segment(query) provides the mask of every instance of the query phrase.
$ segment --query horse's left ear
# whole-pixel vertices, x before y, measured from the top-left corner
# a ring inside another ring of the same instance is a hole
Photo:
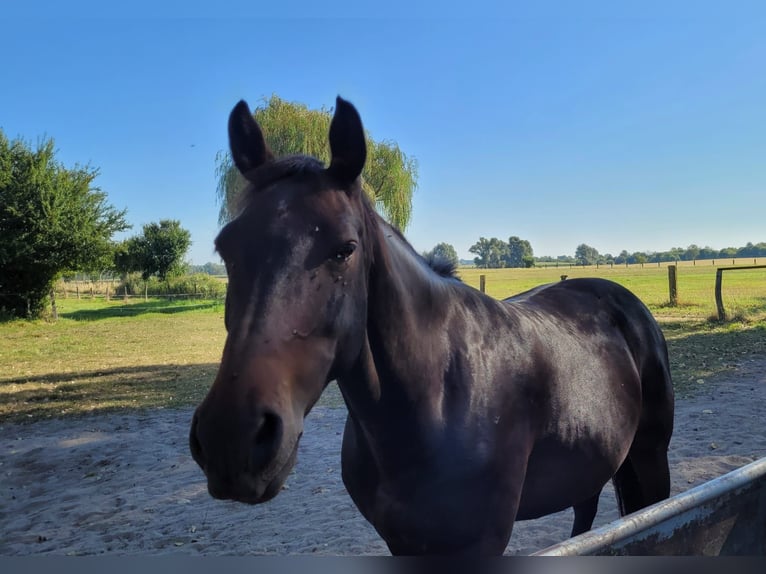
[[[329,139],[332,157],[328,172],[340,182],[345,185],[351,184],[358,178],[362,171],[366,160],[366,144],[364,131],[360,117],[353,105],[338,96],[336,100],[336,109],[329,129]]]

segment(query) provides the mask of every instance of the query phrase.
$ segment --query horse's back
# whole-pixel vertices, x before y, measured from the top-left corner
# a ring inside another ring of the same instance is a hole
[[[511,308],[523,309],[528,313],[550,318],[585,334],[609,327],[616,329],[624,338],[630,348],[639,367],[648,358],[661,357],[667,366],[667,350],[664,336],[650,312],[640,299],[628,289],[612,281],[598,278],[578,278],[541,286],[502,300]]]
[[[672,414],[673,392],[666,341],[659,326],[649,310],[638,297],[626,288],[614,282],[599,278],[578,278],[541,286],[504,300],[508,306],[555,323],[559,328],[563,327],[582,341],[592,338],[618,338],[624,343],[641,383],[642,403],[646,406],[665,409],[670,405]]]

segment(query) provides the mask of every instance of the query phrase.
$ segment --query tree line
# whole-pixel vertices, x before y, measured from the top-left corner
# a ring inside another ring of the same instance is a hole
[[[616,257],[609,253],[601,254],[593,247],[583,244],[577,246],[573,260],[578,265],[615,264],[632,264],[723,259],[744,258],[753,258],[766,257],[766,242],[760,242],[756,244],[749,242],[743,247],[727,247],[719,250],[708,246],[703,247],[693,244],[685,248],[675,247],[669,250],[656,252],[650,251],[630,253],[626,250],[621,251]]]
[[[469,251],[475,255],[473,262],[478,268],[524,268],[555,263],[587,266],[601,264],[637,264],[655,262],[666,262],[744,258],[757,258],[766,257],[766,242],[753,243],[749,242],[743,247],[728,247],[720,250],[707,246],[703,247],[693,244],[685,248],[678,247],[662,252],[630,252],[623,250],[616,257],[609,253],[602,254],[595,248],[584,243],[577,246],[574,255],[544,256],[535,257],[530,242],[512,235],[507,242],[495,237],[491,238],[480,237],[479,241],[470,247]],[[432,250],[422,253],[426,259],[440,259],[451,262],[456,267],[460,262],[455,247],[448,243],[439,243]]]

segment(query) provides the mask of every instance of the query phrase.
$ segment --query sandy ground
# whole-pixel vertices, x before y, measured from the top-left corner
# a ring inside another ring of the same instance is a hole
[[[207,493],[203,475],[188,453],[187,435],[192,409],[95,416],[77,420],[54,420],[25,425],[5,424],[0,425],[0,555],[186,554],[197,555],[325,554],[348,555],[388,554],[387,547],[358,512],[344,489],[340,474],[340,446],[345,409],[317,408],[308,416],[296,466],[283,492],[274,501],[255,507],[213,500]],[[677,399],[676,428],[670,451],[673,495],[766,455],[766,359],[747,361],[733,374],[699,384],[691,397]],[[568,510],[545,518],[516,524],[506,554],[527,554],[567,538],[573,514]],[[611,485],[606,485],[594,527],[604,525],[618,517]]]

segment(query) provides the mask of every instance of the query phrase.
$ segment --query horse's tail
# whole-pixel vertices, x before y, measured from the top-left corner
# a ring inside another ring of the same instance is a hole
[[[639,424],[627,456],[613,479],[621,516],[633,512],[667,498],[670,493],[670,481],[667,454],[673,430],[674,412],[674,396],[666,341],[657,323],[643,304],[639,302],[647,319],[631,324],[632,336],[640,338],[633,347],[636,366],[640,374],[642,402]]]

